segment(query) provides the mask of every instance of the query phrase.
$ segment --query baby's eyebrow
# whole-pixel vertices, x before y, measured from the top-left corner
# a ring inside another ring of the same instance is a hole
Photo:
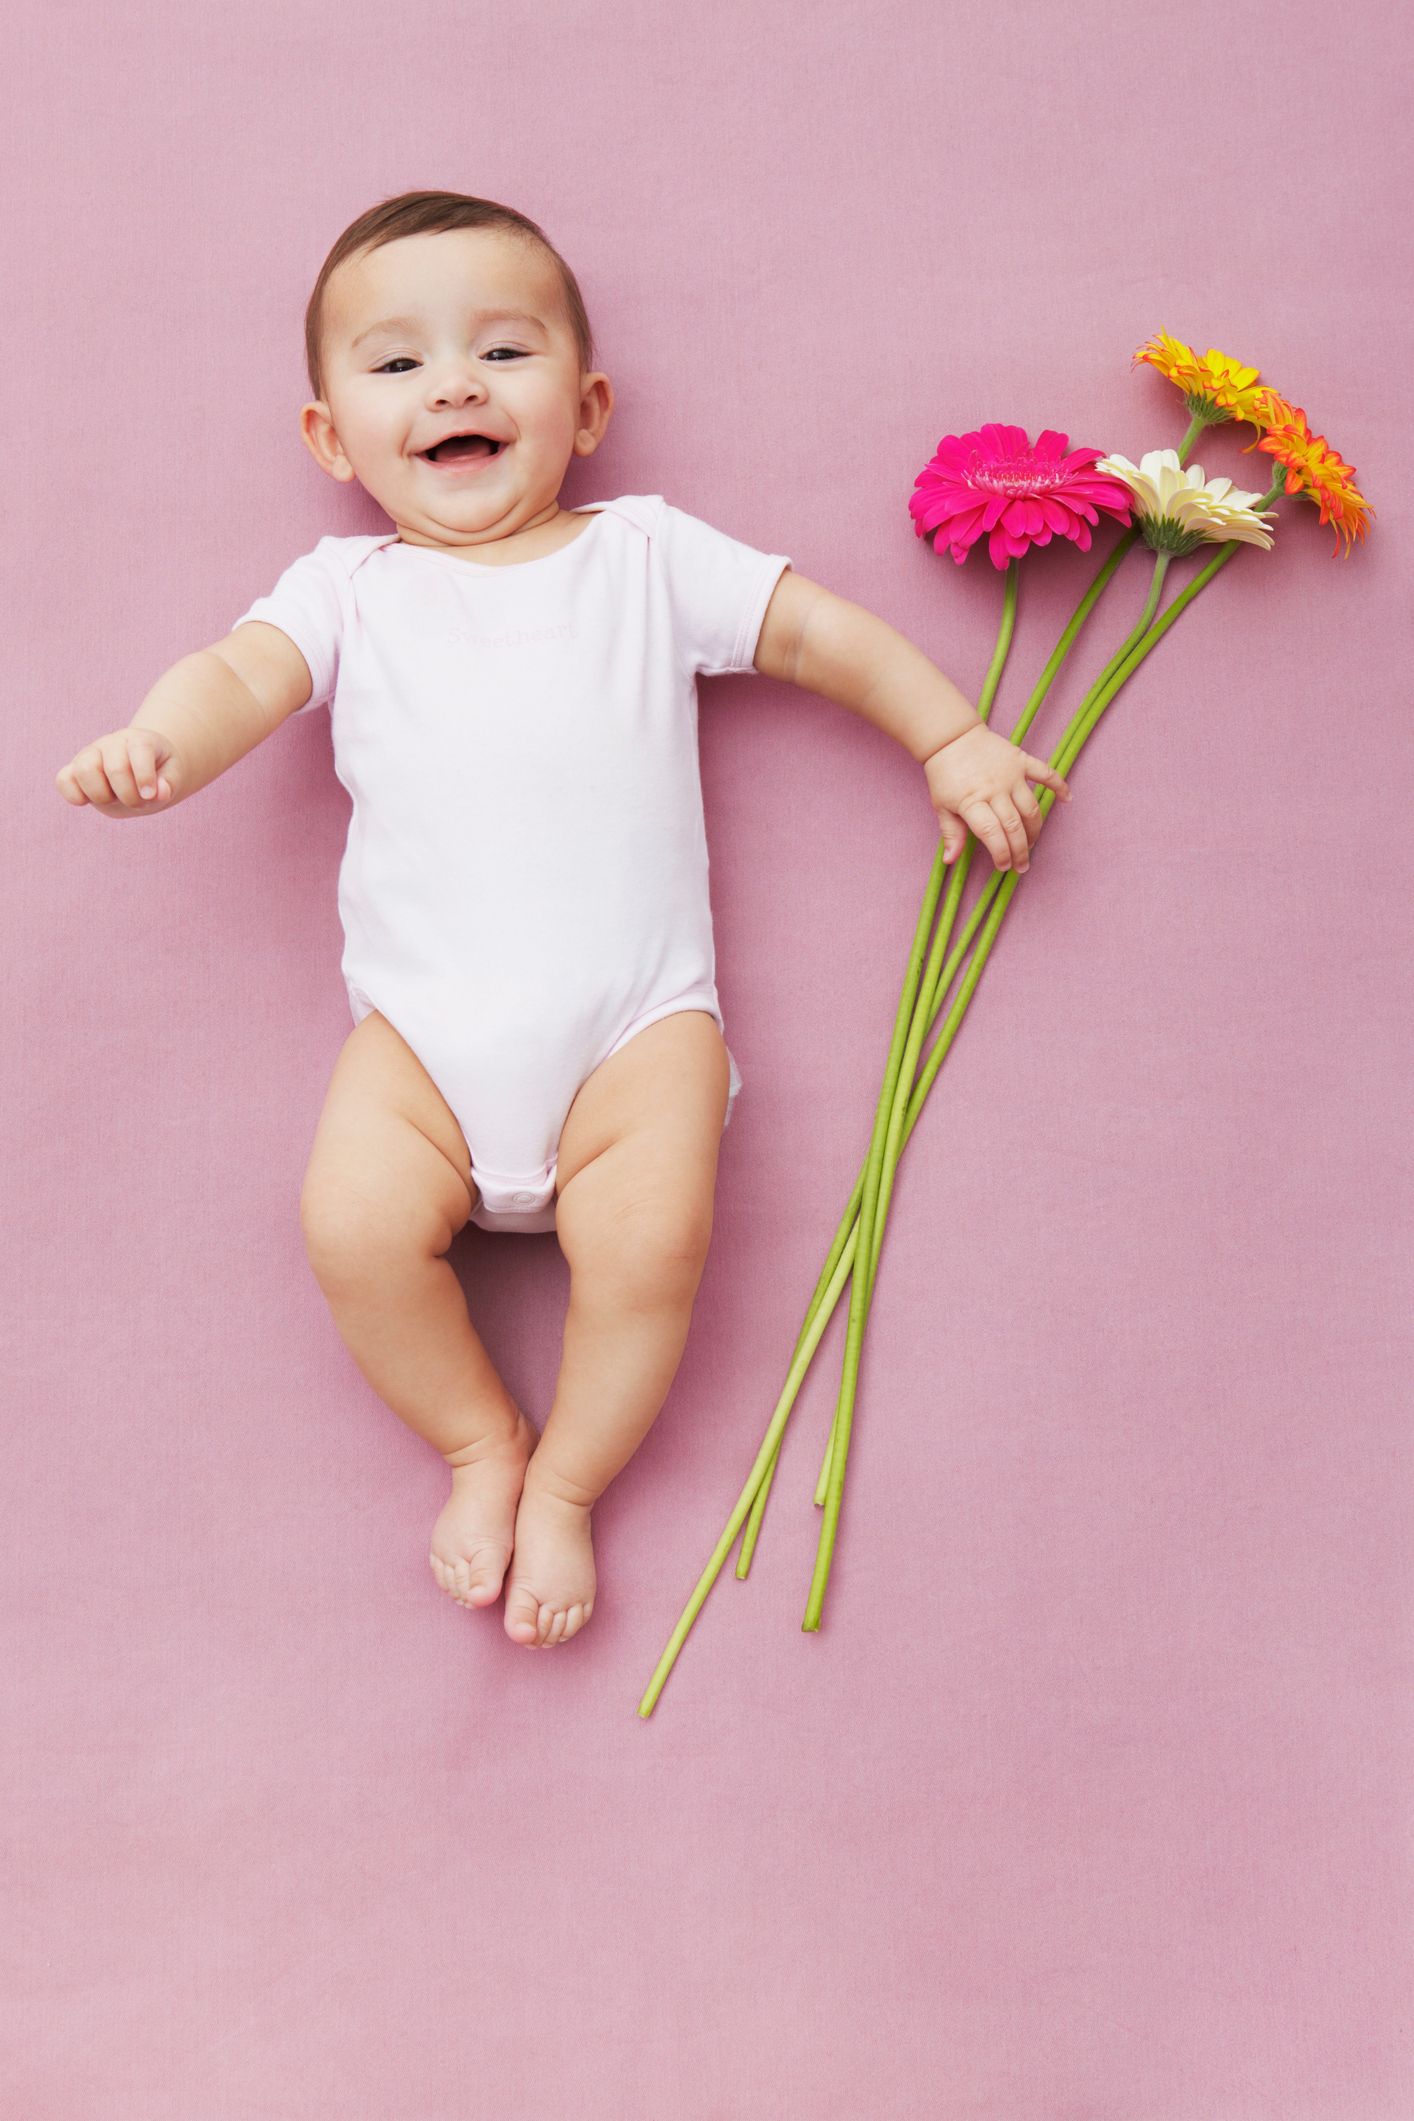
[[[382,320],[367,327],[357,335],[351,343],[351,349],[358,346],[364,339],[381,332],[415,331],[422,321],[416,317],[400,316]],[[525,323],[547,329],[542,319],[529,313],[511,309],[476,312],[478,322],[486,323],[511,321]]]

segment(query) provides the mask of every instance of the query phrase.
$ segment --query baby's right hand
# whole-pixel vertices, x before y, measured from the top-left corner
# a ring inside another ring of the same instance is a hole
[[[65,800],[76,807],[91,806],[104,815],[122,818],[152,814],[173,802],[181,781],[181,763],[172,745],[156,731],[134,724],[101,737],[83,748],[56,774],[56,785]]]

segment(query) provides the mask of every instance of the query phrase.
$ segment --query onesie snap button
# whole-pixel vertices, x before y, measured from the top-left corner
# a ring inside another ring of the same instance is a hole
[[[514,1201],[520,1204],[529,1204],[533,1202],[534,1198],[533,1193],[526,1191],[519,1191],[514,1193],[512,1197]]]

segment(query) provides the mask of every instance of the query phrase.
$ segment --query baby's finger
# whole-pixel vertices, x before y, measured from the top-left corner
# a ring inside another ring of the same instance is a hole
[[[993,799],[993,806],[1007,838],[1012,865],[1022,874],[1029,866],[1030,840],[1019,813],[1010,797],[1003,792]]]
[[[128,738],[128,757],[139,795],[144,800],[154,799],[158,792],[158,777],[156,771],[156,742],[150,735],[136,734]]]
[[[1029,754],[1024,754],[1028,779],[1039,780],[1057,792],[1063,800],[1071,801],[1071,793],[1064,777],[1048,763]]]
[[[116,799],[125,807],[134,808],[140,807],[141,800],[129,755],[126,739],[115,739],[104,747],[103,756],[104,769]]]
[[[1029,844],[1033,845],[1039,835],[1043,820],[1037,801],[1029,785],[1024,780],[1012,792],[1012,798],[1021,816]]]
[[[102,754],[98,746],[90,746],[76,756],[68,770],[88,801],[97,807],[111,807],[116,798],[105,773]]]
[[[967,829],[953,813],[945,810],[938,814],[939,825],[942,832],[945,864],[951,864],[961,853],[966,844]]]
[[[973,833],[991,855],[997,869],[1004,870],[1011,867],[1011,852],[1008,838],[990,804],[979,798],[971,801],[964,806],[961,813]]]

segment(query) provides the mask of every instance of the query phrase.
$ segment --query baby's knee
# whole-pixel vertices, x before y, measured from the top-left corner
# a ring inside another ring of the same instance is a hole
[[[710,1196],[667,1193],[657,1189],[617,1194],[610,1182],[607,1155],[596,1177],[604,1183],[592,1187],[584,1184],[596,1167],[589,1165],[566,1188],[557,1205],[557,1232],[570,1265],[573,1284],[580,1297],[601,1297],[619,1308],[657,1309],[693,1301],[702,1278],[711,1239],[712,1213]],[[577,1194],[566,1215],[566,1202],[577,1187]]]
[[[438,1232],[425,1204],[407,1196],[395,1197],[326,1168],[307,1173],[300,1197],[300,1223],[309,1263],[322,1286],[352,1287],[386,1273],[398,1260],[435,1251]]]
[[[375,1266],[381,1239],[377,1209],[357,1190],[337,1183],[324,1176],[307,1176],[299,1200],[300,1225],[309,1262],[320,1284],[333,1283],[343,1284],[362,1277]]]
[[[410,1254],[445,1254],[479,1197],[476,1187],[458,1171],[441,1149],[404,1115],[365,1100],[357,1105],[327,1108],[321,1119],[301,1189],[300,1220],[308,1255],[318,1278],[346,1282],[386,1270],[389,1263]]]

